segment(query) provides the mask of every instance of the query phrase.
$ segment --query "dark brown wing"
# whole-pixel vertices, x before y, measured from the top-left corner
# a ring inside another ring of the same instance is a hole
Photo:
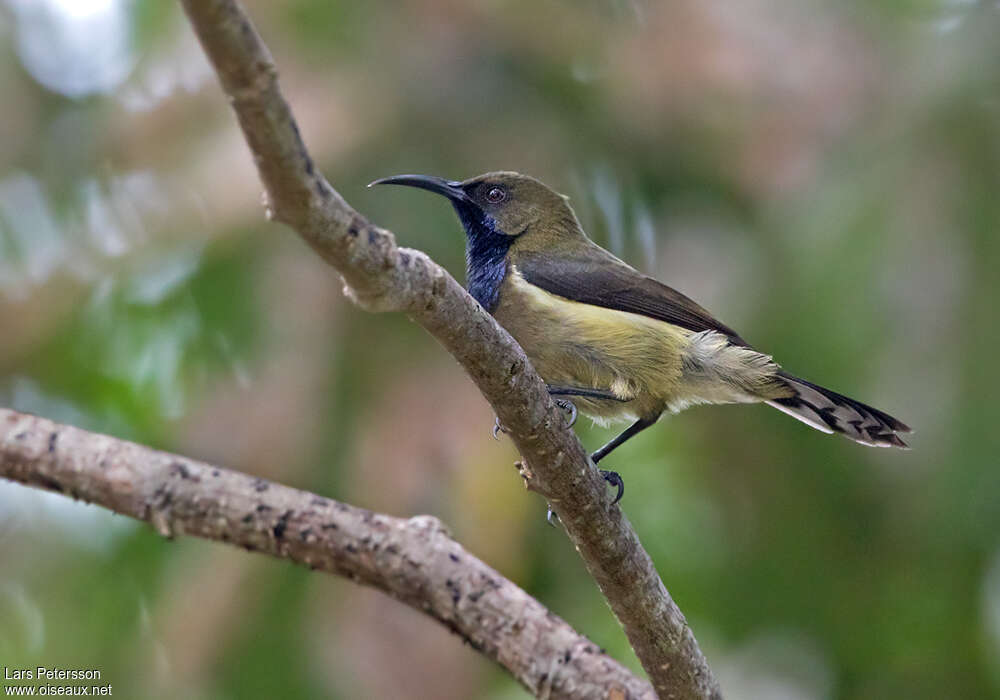
[[[592,245],[569,257],[536,255],[526,256],[516,261],[517,270],[527,282],[553,294],[578,302],[642,315],[676,325],[695,332],[714,330],[726,335],[733,344],[744,346],[748,345],[737,333],[711,316],[709,312],[683,294],[631,268],[598,246]]]

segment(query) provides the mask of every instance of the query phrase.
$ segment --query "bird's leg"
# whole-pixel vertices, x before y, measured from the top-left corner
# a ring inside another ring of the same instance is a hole
[[[621,397],[610,391],[590,388],[548,385],[549,395],[558,396],[575,396],[625,402],[629,400]],[[618,446],[639,432],[656,422],[656,418],[641,418],[622,433],[591,455],[591,460],[596,464],[605,456]],[[600,469],[601,476],[612,486],[617,488],[617,493],[611,505],[620,501],[624,493],[624,482],[620,474],[611,470]],[[550,506],[547,515],[547,521],[552,525],[555,515]],[[574,405],[570,426],[576,421],[576,411]],[[564,406],[557,398],[557,402],[562,408]]]
[[[658,417],[651,418],[647,417],[639,419],[620,434],[594,452],[591,456],[592,461],[596,464],[611,452],[632,437],[655,423]]]
[[[628,401],[629,399],[622,398],[608,390],[590,388],[556,385],[547,385],[548,393],[553,396],[571,396],[612,400],[622,402]]]
[[[608,390],[556,385],[547,385],[548,392],[552,397],[570,396],[627,402],[631,399],[621,397]],[[635,435],[656,422],[658,416],[651,418],[641,418],[619,435],[593,453],[590,457],[595,465],[609,453],[617,447]],[[602,476],[610,485],[617,488],[617,493],[611,505],[615,505],[624,496],[624,481],[619,473],[611,470],[598,469]],[[573,427],[578,416],[578,411],[574,403],[567,399],[556,398],[555,402],[560,408],[569,413],[568,427]],[[497,439],[500,432],[507,432],[497,416],[493,431],[493,437]],[[547,510],[546,521],[553,526],[558,517],[550,505]]]
[[[586,398],[593,398],[618,401],[628,401],[609,391],[582,387],[578,387],[554,385],[546,385],[550,395],[554,397],[565,396],[572,396]],[[568,423],[568,427],[572,427],[575,423],[578,415],[577,407],[568,399],[555,398],[555,403],[561,408],[569,413],[570,417]]]
[[[571,396],[611,400],[624,402],[628,400],[620,397],[609,391],[597,389],[556,385],[547,385],[548,392],[552,397]],[[572,427],[576,422],[578,415],[578,410],[573,402],[568,399],[556,398],[555,403],[569,415],[567,427]],[[494,439],[499,439],[499,434],[508,432],[497,416],[492,432]]]
[[[620,434],[592,454],[591,459],[595,465],[608,454],[626,441],[646,428],[654,424],[658,417],[645,417],[638,420]],[[620,474],[614,471],[601,469],[600,471],[604,479],[612,486],[617,488],[617,494],[611,505],[618,502],[624,494],[624,482]]]

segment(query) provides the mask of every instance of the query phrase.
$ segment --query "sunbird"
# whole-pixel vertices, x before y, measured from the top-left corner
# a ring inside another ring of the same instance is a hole
[[[630,438],[657,422],[665,412],[676,413],[694,404],[765,403],[824,433],[839,433],[863,445],[907,448],[899,433],[909,433],[911,428],[885,412],[790,374],[687,296],[636,270],[588,238],[566,198],[532,176],[502,170],[456,182],[429,175],[397,175],[370,183],[411,186],[434,192],[449,199],[466,233],[467,290],[516,339],[553,395],[571,400],[574,417],[577,408],[600,424],[628,421],[632,424],[590,456],[595,465]],[[618,490],[615,502],[623,495],[624,483],[618,472],[600,470],[605,479]]]

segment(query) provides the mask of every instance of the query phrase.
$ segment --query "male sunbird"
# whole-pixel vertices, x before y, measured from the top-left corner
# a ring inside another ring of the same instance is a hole
[[[764,402],[821,431],[841,434],[863,445],[907,447],[898,434],[910,432],[910,427],[884,412],[785,372],[770,356],[757,351],[729,327],[685,295],[636,270],[587,238],[567,198],[534,178],[514,172],[491,172],[460,182],[427,175],[398,175],[370,183],[405,185],[435,192],[449,198],[466,233],[467,290],[520,344],[553,395],[569,397],[578,409],[599,423],[633,421],[629,427],[590,456],[595,464],[631,437],[655,423],[667,411],[676,412],[695,404]],[[616,472],[601,470],[606,480],[623,493],[623,481]]]

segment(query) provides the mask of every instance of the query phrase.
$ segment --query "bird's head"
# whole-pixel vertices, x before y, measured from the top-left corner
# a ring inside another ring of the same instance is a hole
[[[546,239],[579,231],[579,225],[565,197],[534,178],[510,170],[483,174],[464,181],[451,181],[440,177],[424,175],[401,175],[379,179],[370,184],[393,184],[420,188],[443,195],[451,201],[460,219],[471,244],[499,236],[509,239]]]

